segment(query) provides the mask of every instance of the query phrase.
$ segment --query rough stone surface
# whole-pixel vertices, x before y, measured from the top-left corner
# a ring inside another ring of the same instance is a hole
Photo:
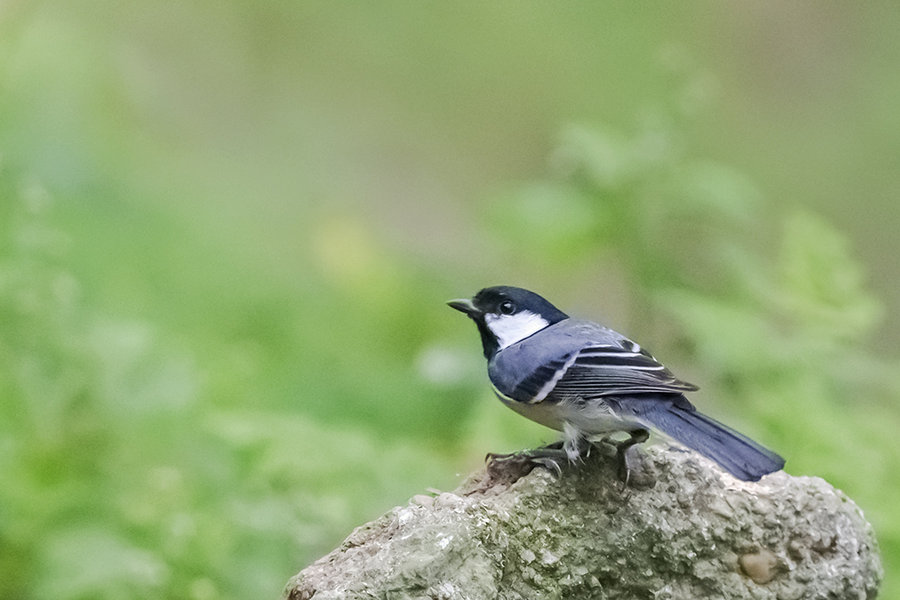
[[[559,479],[540,467],[520,479],[510,466],[476,472],[456,490],[431,497],[417,496],[408,506],[397,507],[377,520],[356,529],[339,547],[292,578],[284,593],[289,600],[372,599],[527,599],[536,598],[623,599],[874,599],[882,574],[874,534],[859,509],[849,498],[819,478],[771,474],[758,483],[739,482],[699,456],[672,447],[649,447],[644,458],[645,471],[657,479],[653,487],[623,490],[610,459],[595,453],[585,463],[565,470]]]

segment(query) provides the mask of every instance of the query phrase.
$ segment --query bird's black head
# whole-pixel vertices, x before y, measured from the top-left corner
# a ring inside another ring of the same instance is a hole
[[[448,302],[449,306],[466,314],[475,321],[481,336],[485,357],[489,359],[500,350],[525,338],[548,326],[568,318],[568,316],[539,295],[525,289],[508,286],[496,286],[483,289],[470,300],[455,300]]]

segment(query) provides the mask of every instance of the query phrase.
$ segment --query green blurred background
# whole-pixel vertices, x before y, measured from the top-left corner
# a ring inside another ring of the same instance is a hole
[[[900,267],[896,258],[900,186],[900,5],[827,3],[390,3],[19,1],[5,0],[0,11],[0,598],[276,598],[290,575],[335,546],[354,527],[430,488],[450,489],[490,451],[508,451],[553,440],[553,433],[525,422],[490,397],[475,328],[442,303],[492,284],[516,284],[538,290],[572,314],[603,320],[649,347],[680,376],[702,386],[695,403],[785,455],[790,474],[823,476],[859,503],[878,531],[887,573],[882,598],[900,597],[900,520],[895,499],[900,483],[898,342],[900,338]]]

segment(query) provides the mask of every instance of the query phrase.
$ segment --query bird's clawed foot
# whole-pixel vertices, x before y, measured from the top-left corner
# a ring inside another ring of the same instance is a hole
[[[488,471],[493,473],[501,467],[507,471],[513,471],[519,477],[526,475],[537,466],[543,467],[559,478],[562,474],[563,468],[567,465],[582,461],[584,457],[588,456],[593,445],[582,437],[575,437],[564,441],[560,441],[538,448],[507,454],[488,453],[486,457]]]
[[[568,462],[569,458],[562,442],[557,442],[543,447],[506,454],[499,454],[491,453],[487,454],[485,460],[488,471],[494,474],[501,468],[505,471],[512,471],[518,478],[527,474],[537,466],[544,467],[558,477],[562,475],[562,467]]]
[[[564,466],[581,461],[590,454],[592,448],[597,448],[605,453],[616,457],[618,476],[623,485],[623,490],[629,487],[640,488],[652,487],[655,482],[653,475],[646,467],[637,445],[649,439],[649,431],[642,429],[631,431],[629,439],[617,441],[607,437],[594,444],[580,437],[558,442],[541,447],[507,454],[488,453],[485,459],[487,470],[493,477],[507,477],[512,476],[514,480],[525,476],[538,466],[545,468],[557,477],[561,477]]]

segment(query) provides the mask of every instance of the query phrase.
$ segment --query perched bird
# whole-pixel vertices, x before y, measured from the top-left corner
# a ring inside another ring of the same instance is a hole
[[[649,438],[649,430],[656,430],[710,459],[740,480],[753,481],[784,466],[783,458],[723,424],[697,411],[684,395],[699,388],[678,379],[641,346],[613,330],[592,322],[571,318],[539,295],[519,287],[497,286],[481,290],[471,299],[449,301],[448,305],[472,318],[478,328],[488,366],[488,376],[496,394],[509,408],[534,421],[564,433],[562,443],[526,452],[528,460],[558,469],[558,460],[576,461],[599,437],[626,431],[631,437],[617,445],[626,483],[629,469],[626,449]]]

